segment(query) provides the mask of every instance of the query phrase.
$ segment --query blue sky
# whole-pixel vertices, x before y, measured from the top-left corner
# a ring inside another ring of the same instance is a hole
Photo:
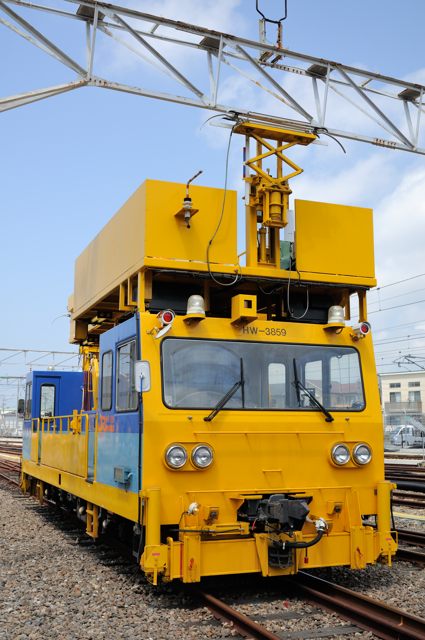
[[[184,182],[199,169],[205,171],[199,183],[219,187],[223,185],[227,133],[202,125],[209,113],[190,108],[93,88],[85,88],[0,114],[0,194],[2,301],[0,346],[68,350],[68,319],[64,317],[68,296],[73,288],[73,267],[76,256],[145,178]],[[425,157],[346,142],[346,156],[332,142],[301,155],[305,173],[291,184],[295,197],[374,207],[375,216],[377,272],[382,286],[425,271],[423,243],[425,231]],[[288,0],[288,18],[284,24],[283,43],[289,48],[399,77],[425,82],[424,40],[425,2],[417,0],[402,3],[391,0]],[[0,24],[0,95],[4,96],[73,80],[74,74]],[[139,9],[256,39],[259,30],[254,0],[141,0],[127,4]],[[82,32],[78,40],[65,21],[13,7],[21,16],[31,16],[41,30],[81,61]],[[380,340],[393,335],[392,325],[415,322],[410,333],[425,333],[425,304],[372,315]],[[108,51],[99,38],[96,64],[121,80],[156,84],[155,72],[141,77],[128,56]],[[382,298],[411,293],[394,301],[394,305],[425,298],[420,289],[424,287],[425,277],[382,291]],[[232,142],[230,187],[240,187],[242,138]],[[265,0],[259,4],[265,12],[277,18],[284,1]],[[1,375],[16,375],[15,369],[1,366]],[[425,340],[402,346],[420,349]],[[405,336],[409,331],[402,328],[394,335]],[[378,300],[377,294],[371,294],[371,304]],[[393,355],[385,355],[387,364]]]

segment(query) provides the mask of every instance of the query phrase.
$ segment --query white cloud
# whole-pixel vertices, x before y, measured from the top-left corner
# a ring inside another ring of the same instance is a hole
[[[241,0],[182,0],[178,2],[174,0],[132,0],[122,4],[135,10],[157,16],[180,21],[214,30],[234,33],[236,24],[239,32],[245,27],[245,21],[238,10]],[[100,44],[100,58],[104,69],[108,71],[125,73],[134,71],[142,66],[145,77],[147,72],[157,79],[157,70],[143,62],[140,57],[121,44],[115,45],[108,38]],[[190,50],[186,47],[148,38],[146,40],[153,46],[168,60],[181,71],[198,68],[202,60],[207,59],[204,52],[201,57],[196,49]],[[199,42],[199,37],[173,30],[171,31],[165,27],[159,27],[155,34],[188,41]],[[119,37],[138,50],[149,60],[155,61],[151,54],[131,36],[120,32]],[[131,26],[136,29],[149,31],[154,24],[138,20],[126,19]],[[205,61],[202,68],[208,73]],[[159,90],[158,86],[154,87]]]
[[[377,255],[382,281],[391,282],[400,279],[404,276],[425,272],[425,252],[424,248],[425,232],[425,168],[421,167],[406,173],[391,192],[381,202],[376,209],[375,236],[376,234]]]
[[[180,20],[192,24],[223,31],[227,30],[233,32],[236,25],[240,27],[244,22],[240,13],[236,14],[236,10],[241,6],[241,0],[202,0],[202,3],[198,0],[133,0],[127,4],[137,10],[175,20]]]
[[[388,156],[384,158],[381,154],[375,154],[360,160],[353,165],[350,155],[346,156],[340,150],[338,159],[332,153],[332,162],[324,163],[325,156],[321,148],[322,158],[321,166],[313,167],[311,171],[307,170],[297,181],[293,181],[294,193],[296,197],[325,202],[330,202],[348,205],[372,207],[377,200],[377,194],[381,193],[389,188],[393,184],[395,169]],[[315,151],[316,156],[320,151]]]

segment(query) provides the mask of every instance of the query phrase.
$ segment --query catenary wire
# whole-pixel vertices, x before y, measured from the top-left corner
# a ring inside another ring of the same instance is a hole
[[[368,304],[372,305],[381,304],[394,299],[413,294],[419,292],[423,292],[424,290],[424,286],[419,289],[412,290],[404,293],[399,294],[385,298],[371,301]]]
[[[382,289],[400,284],[420,277],[424,277],[425,273],[421,273],[398,281],[381,286],[372,288],[371,291],[373,292],[378,291]]]
[[[369,316],[370,315],[374,313],[385,312],[383,311],[391,310],[413,305],[418,304],[425,302],[425,298],[421,300],[415,301],[409,303],[405,303],[401,305],[391,306],[393,307],[387,307],[383,309],[374,310],[369,312]]]

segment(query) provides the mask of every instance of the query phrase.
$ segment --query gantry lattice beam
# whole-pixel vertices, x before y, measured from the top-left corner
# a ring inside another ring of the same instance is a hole
[[[39,369],[56,369],[75,370],[80,369],[79,358],[79,353],[74,351],[58,351],[34,349],[25,349],[0,347],[0,373],[6,370],[6,368],[11,366],[18,367],[22,370],[32,370],[35,366]],[[3,378],[11,379],[11,376],[3,376]]]
[[[0,24],[53,58],[77,76],[70,81],[57,85],[0,98],[0,111],[5,111],[85,86],[98,87],[205,109],[231,117],[237,115],[253,120],[360,141],[389,148],[425,154],[424,128],[422,115],[425,108],[425,86],[332,61],[197,26],[152,15],[112,4],[87,0],[57,0],[55,7],[19,0],[0,0]],[[141,64],[134,72],[138,78],[149,77],[152,86],[120,82],[107,77],[102,71],[102,56],[98,55],[100,40],[104,51],[106,44],[126,49]],[[259,106],[259,111],[247,109],[246,98],[239,97],[235,81],[239,76],[252,90],[252,101]],[[30,23],[35,11],[46,15],[46,32]],[[59,32],[63,36],[66,30],[68,47],[71,33],[73,53],[68,53],[56,42]],[[47,36],[48,26],[52,31],[52,15],[57,19],[52,38]],[[145,70],[149,67],[161,72],[149,75]],[[61,22],[66,28],[60,31]]]

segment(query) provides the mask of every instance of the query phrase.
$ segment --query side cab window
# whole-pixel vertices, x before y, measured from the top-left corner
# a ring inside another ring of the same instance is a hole
[[[102,355],[101,370],[101,409],[104,411],[110,411],[112,408],[112,384],[113,362],[113,356],[112,351],[107,351]]]
[[[135,387],[134,368],[134,364],[136,360],[136,342],[134,339],[119,346],[117,350],[117,363],[116,402],[116,410],[120,412],[127,411],[132,411],[138,409],[138,395]]]
[[[44,418],[51,417],[55,415],[55,403],[56,389],[55,385],[47,384],[42,384],[40,390],[40,418]]]

